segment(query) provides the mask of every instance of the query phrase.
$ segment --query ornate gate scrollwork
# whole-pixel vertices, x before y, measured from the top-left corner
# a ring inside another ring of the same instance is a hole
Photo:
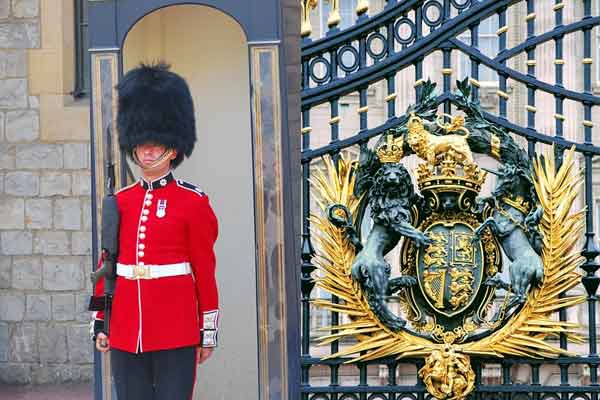
[[[350,1],[302,0],[304,14],[302,34],[302,147],[301,384],[301,400],[468,398],[479,399],[596,399],[600,391],[597,322],[599,251],[594,223],[598,208],[592,174],[600,151],[594,135],[598,122],[593,111],[600,103],[594,84],[597,66],[594,33],[600,23],[597,6],[590,0],[418,0]],[[428,79],[438,82],[437,94]],[[357,19],[348,18],[352,7]]]

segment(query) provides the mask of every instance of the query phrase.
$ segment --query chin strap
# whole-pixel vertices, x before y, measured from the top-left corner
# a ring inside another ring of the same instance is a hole
[[[162,166],[162,164],[166,161],[170,162],[170,157],[173,153],[173,149],[168,149],[152,164],[149,166],[144,166],[139,160],[135,151],[135,150],[131,153],[133,153],[133,158],[135,162],[142,170],[147,171],[151,171],[157,169],[157,168]]]

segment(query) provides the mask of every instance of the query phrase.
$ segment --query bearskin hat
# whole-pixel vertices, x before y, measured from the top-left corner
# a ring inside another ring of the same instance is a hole
[[[121,149],[131,157],[136,146],[149,142],[161,144],[168,148],[177,150],[177,157],[170,162],[173,168],[177,167],[182,161],[185,156],[189,157],[192,153],[196,138],[194,106],[188,85],[182,77],[169,70],[170,66],[163,62],[151,64],[142,64],[126,73],[117,87],[118,93],[118,105],[117,124],[119,135],[119,142]]]

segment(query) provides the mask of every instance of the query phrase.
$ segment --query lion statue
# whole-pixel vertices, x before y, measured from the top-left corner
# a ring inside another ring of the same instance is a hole
[[[366,293],[371,309],[377,313],[381,321],[386,323],[390,328],[397,329],[405,325],[404,321],[387,309],[385,298],[404,287],[413,285],[417,282],[413,276],[406,276],[395,278],[390,280],[391,268],[384,258],[386,254],[392,250],[403,236],[414,241],[419,248],[432,243],[431,239],[412,225],[410,210],[413,205],[423,203],[422,198],[415,193],[411,178],[405,167],[398,163],[382,163],[375,173],[368,193],[370,213],[373,223],[364,245],[357,255],[352,266],[351,271],[353,278],[359,282]]]

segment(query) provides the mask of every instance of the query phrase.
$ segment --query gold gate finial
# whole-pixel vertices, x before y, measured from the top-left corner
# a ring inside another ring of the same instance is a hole
[[[367,12],[369,8],[369,1],[367,0],[359,0],[356,9],[356,14],[359,16]]]
[[[300,0],[302,8],[301,23],[301,37],[303,38],[308,36],[312,33],[312,28],[310,20],[310,9],[315,9],[318,3],[318,0]]]
[[[330,29],[337,26],[341,21],[341,17],[339,9],[340,7],[339,0],[331,0],[331,8],[327,22],[328,26]]]

